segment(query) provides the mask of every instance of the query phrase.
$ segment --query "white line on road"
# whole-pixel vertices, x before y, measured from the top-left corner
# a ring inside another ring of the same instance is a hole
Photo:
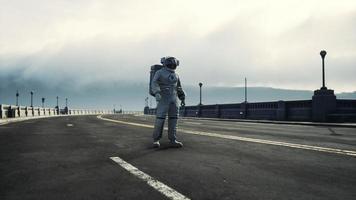
[[[195,135],[214,137],[226,139],[242,141],[263,144],[267,144],[271,145],[288,147],[293,148],[323,152],[352,156],[356,157],[356,151],[339,149],[334,148],[322,147],[307,145],[291,143],[274,141],[270,140],[258,139],[243,137],[231,135],[218,134],[216,133],[204,132],[188,130],[181,129],[182,132]],[[151,125],[122,121],[109,119],[98,116],[98,118],[104,120],[119,123],[137,126],[149,128],[153,128],[155,127]]]
[[[145,181],[147,184],[155,189],[170,199],[175,200],[189,200],[189,198],[178,192],[172,188],[157,180],[145,173],[141,171],[137,168],[118,157],[111,157],[109,158],[118,164],[132,174],[140,179]]]
[[[202,123],[195,122],[191,122],[183,121],[184,124],[189,124],[198,125],[202,125]]]

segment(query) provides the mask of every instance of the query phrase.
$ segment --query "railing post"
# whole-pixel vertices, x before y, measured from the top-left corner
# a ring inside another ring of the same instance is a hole
[[[21,106],[18,106],[18,116],[21,117],[22,117],[21,110]]]
[[[202,115],[202,108],[200,103],[197,107],[197,112],[196,113],[197,117],[201,117]]]
[[[216,118],[220,118],[220,113],[221,115],[220,111],[220,107],[219,104],[216,104],[215,109],[215,116]]]
[[[239,113],[241,118],[244,119],[248,118],[247,117],[248,108],[248,104],[247,102],[243,102],[242,104],[241,102],[240,109],[240,113]]]
[[[336,110],[336,97],[333,90],[327,89],[322,89],[318,90],[315,90],[312,99],[312,117],[313,121],[326,122],[328,114],[330,114]]]
[[[282,121],[288,120],[287,119],[287,112],[286,105],[285,101],[278,101],[277,115],[276,118],[277,116],[277,120]]]
[[[4,105],[0,104],[0,118],[4,118],[4,114],[5,116],[4,111],[3,106]]]

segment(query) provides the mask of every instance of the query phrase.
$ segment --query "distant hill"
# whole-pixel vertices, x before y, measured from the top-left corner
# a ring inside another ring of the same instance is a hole
[[[341,93],[337,94],[338,99],[339,98],[346,99],[356,99],[356,91],[348,93]]]
[[[311,99],[313,92],[305,90],[292,90],[280,89],[265,87],[249,87],[247,91],[248,102],[268,101],[287,100],[292,100]],[[203,89],[203,104],[228,103],[236,102],[240,102],[244,101],[244,87],[208,87]],[[193,102],[198,102],[198,98],[199,92],[198,88],[187,87],[187,93],[191,95]]]
[[[30,91],[34,90],[35,94],[34,99],[36,105],[41,105],[40,98],[45,97],[47,106],[53,107],[56,103],[56,96],[60,96],[60,106],[64,106],[64,99],[68,96],[70,108],[101,108],[112,109],[115,105],[118,110],[121,104],[125,110],[142,110],[145,104],[144,98],[148,96],[148,85],[144,83],[118,82],[113,83],[105,82],[88,84],[84,86],[71,85],[70,83],[64,83],[60,86],[52,86],[33,81],[24,81],[4,82],[0,82],[0,103],[9,104],[15,104],[15,94],[17,89],[19,89],[20,95],[20,105],[30,105]],[[248,90],[248,102],[270,101],[285,100],[294,100],[311,99],[314,91],[302,90],[293,90],[264,87],[250,87]],[[244,87],[203,87],[203,104],[232,103],[244,102]],[[197,105],[199,102],[199,88],[196,86],[184,86],[187,96],[186,105]],[[356,92],[346,93],[337,94],[338,98],[352,99],[356,99]],[[151,96],[149,105],[155,106],[155,100]]]

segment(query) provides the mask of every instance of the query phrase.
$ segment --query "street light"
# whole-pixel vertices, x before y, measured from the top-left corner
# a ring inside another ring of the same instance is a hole
[[[31,107],[33,107],[33,96],[34,92],[32,91],[30,92],[31,96]]]
[[[68,98],[66,98],[65,101],[65,106],[64,110],[65,114],[69,114],[68,105]]]
[[[41,100],[42,100],[42,108],[44,108],[45,98],[43,96]]]
[[[203,85],[200,81],[199,85],[200,89],[200,101],[199,105],[202,105],[202,85]]]
[[[245,103],[247,103],[247,79],[245,76]]]
[[[327,87],[325,85],[325,71],[324,60],[327,53],[325,50],[322,50],[320,53],[320,54],[322,58],[322,88],[320,89],[327,89]]]
[[[17,106],[20,104],[18,103],[19,93],[17,89],[16,96],[16,106]]]

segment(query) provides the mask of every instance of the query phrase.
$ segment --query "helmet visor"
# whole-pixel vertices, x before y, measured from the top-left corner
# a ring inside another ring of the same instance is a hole
[[[170,63],[166,65],[168,68],[172,69],[176,69],[177,67],[178,66],[174,63]]]

